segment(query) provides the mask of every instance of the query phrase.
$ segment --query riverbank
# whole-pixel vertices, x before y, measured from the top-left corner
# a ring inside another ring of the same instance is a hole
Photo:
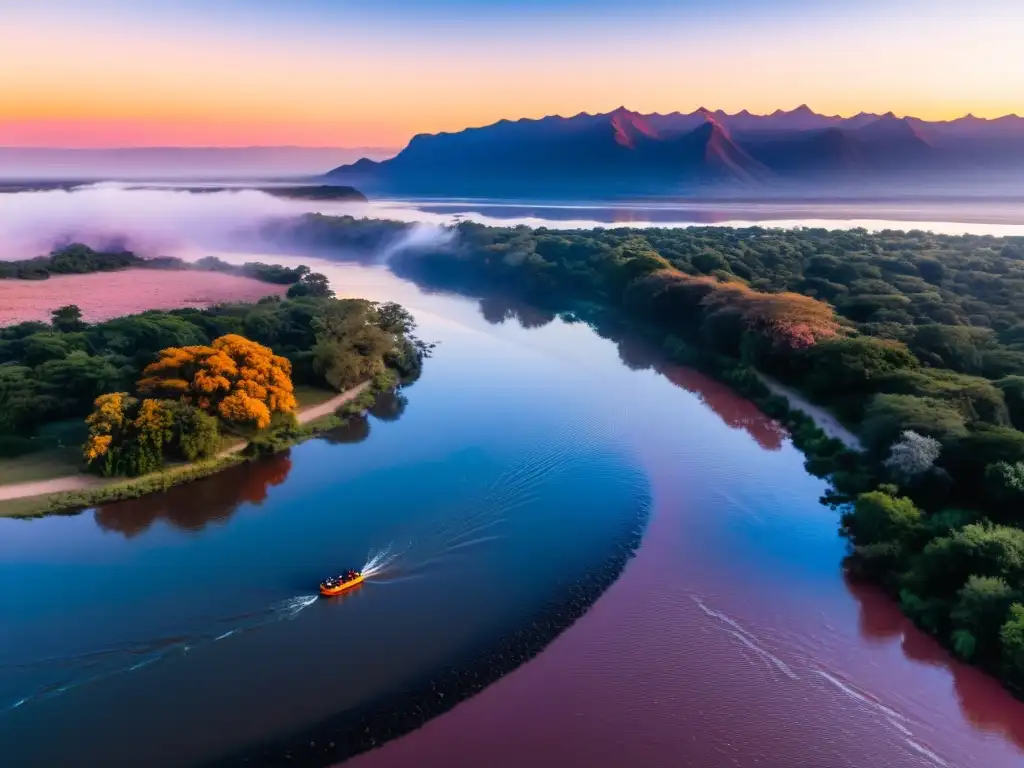
[[[819,429],[827,436],[842,441],[847,448],[854,451],[863,451],[864,447],[859,437],[846,427],[832,414],[825,409],[812,403],[799,392],[756,370],[752,369],[760,381],[774,394],[785,398],[792,409],[801,411],[808,415]]]
[[[168,468],[162,471],[124,480],[110,480],[82,474],[29,482],[0,485],[0,516],[30,517],[61,512],[131,498],[137,498],[205,477],[251,458],[242,454],[252,446],[261,442],[240,440],[223,449],[211,459]],[[278,439],[271,445],[275,451],[287,448],[339,423],[333,416],[346,405],[361,410],[370,406],[382,387],[371,379],[323,401],[296,412],[296,423],[305,429],[289,433],[285,442]],[[252,455],[264,455],[269,451],[262,449]]]

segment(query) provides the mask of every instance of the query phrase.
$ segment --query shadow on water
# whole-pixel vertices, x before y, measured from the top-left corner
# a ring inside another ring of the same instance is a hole
[[[369,438],[371,429],[370,421],[364,416],[356,415],[349,418],[341,425],[323,433],[319,438],[332,445],[353,444],[361,443]]]
[[[859,605],[858,626],[860,634],[867,642],[885,644],[898,643],[903,655],[913,662],[942,668],[951,674],[958,703],[967,720],[981,730],[999,735],[1010,740],[1024,751],[1024,711],[1010,693],[1001,687],[996,680],[979,669],[956,661],[936,640],[919,630],[901,611],[897,604],[876,587],[846,577],[845,582],[850,593]]]
[[[369,412],[373,417],[381,421],[388,422],[393,422],[398,420],[403,414],[408,405],[408,398],[399,391],[390,391],[382,394],[378,396],[374,404],[370,407]]]
[[[95,511],[95,521],[101,529],[132,538],[147,531],[155,522],[162,521],[179,530],[197,532],[212,524],[225,524],[243,504],[261,505],[267,498],[269,489],[285,482],[293,465],[288,453],[282,453],[268,458],[246,463],[227,469],[213,477],[201,479],[187,485],[172,488],[162,493],[100,506]]]
[[[171,488],[162,493],[100,506],[95,509],[95,521],[101,529],[122,534],[129,539],[147,531],[156,521],[162,521],[179,530],[197,532],[212,524],[224,525],[244,503],[259,506],[266,500],[270,489],[285,482],[292,468],[290,451],[244,463],[186,485]],[[370,437],[371,422],[364,414],[348,417],[344,424],[321,434],[318,438],[332,445],[361,443]],[[368,412],[376,419],[387,422],[398,421],[404,412],[409,400],[399,391],[382,393]]]
[[[554,312],[538,308],[520,300],[507,296],[494,294],[480,299],[479,309],[482,316],[489,324],[496,325],[514,319],[523,328],[528,330],[542,327],[553,321],[556,316]]]
[[[783,426],[776,421],[767,417],[751,402],[740,397],[725,384],[694,369],[667,361],[657,346],[635,334],[596,327],[595,332],[615,342],[622,362],[632,370],[654,370],[678,387],[694,394],[730,428],[744,430],[765,450],[778,451],[788,436]]]
[[[673,363],[667,359],[659,347],[639,334],[608,319],[588,320],[589,325],[596,334],[615,343],[621,362],[632,371],[652,370],[669,380],[678,387],[696,395],[706,405],[730,428],[745,430],[764,450],[779,451],[788,435],[780,423],[765,416],[752,402],[740,397],[725,384],[692,368]],[[555,319],[557,313],[540,308],[506,295],[494,294],[479,299],[479,313],[490,325],[498,325],[513,320],[526,330],[543,327]]]

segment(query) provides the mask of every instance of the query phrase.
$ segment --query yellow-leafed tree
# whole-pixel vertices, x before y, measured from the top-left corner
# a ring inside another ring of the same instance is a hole
[[[235,334],[228,334],[217,339],[209,346],[170,347],[161,351],[158,360],[145,368],[144,377],[138,383],[139,393],[182,399],[227,421],[255,426],[260,429],[269,426],[273,413],[292,413],[296,407],[289,360],[273,354],[272,349]]]

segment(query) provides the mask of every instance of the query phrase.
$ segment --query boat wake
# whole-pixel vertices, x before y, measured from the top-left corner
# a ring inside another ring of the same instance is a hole
[[[704,613],[730,628],[725,630],[743,645],[792,680],[799,680],[799,678],[788,665],[761,645],[757,637],[734,620],[725,614],[710,608],[697,597],[692,597],[696,604]]]
[[[361,570],[365,580],[382,574],[399,559],[404,551],[395,551],[393,542],[385,548],[376,552],[369,553],[366,561]]]
[[[886,705],[874,695],[858,688],[848,681],[811,663],[806,671],[825,681],[837,691],[878,717],[879,721],[885,723],[897,733],[907,748],[919,758],[938,768],[950,768],[950,763],[915,739],[911,728],[913,724],[900,712]],[[690,595],[698,607],[705,615],[716,621],[724,632],[735,638],[741,645],[792,680],[802,679],[791,667],[766,648],[760,638],[731,617],[706,605],[698,596]]]
[[[502,537],[502,528],[512,516],[541,500],[545,486],[573,468],[575,464],[614,449],[623,432],[626,419],[626,409],[618,409],[607,421],[595,421],[588,416],[568,417],[559,433],[522,446],[521,458],[503,468],[481,491],[450,505],[443,515],[423,517],[440,521],[434,528],[423,529],[421,518],[398,536],[407,543],[398,548],[393,542],[379,551],[369,553],[362,571],[367,580],[392,583],[420,577],[429,569],[473,549],[493,543]]]
[[[47,658],[14,666],[24,670],[48,668],[62,673],[56,679],[1,709],[0,713],[19,709],[28,704],[44,701],[79,688],[143,669],[157,663],[246,632],[254,631],[282,621],[293,620],[306,609],[318,601],[318,595],[300,595],[277,602],[264,610],[220,621],[218,629],[185,637],[180,636],[127,645],[110,651],[84,653],[79,656],[61,659]],[[223,626],[238,621],[234,626]]]

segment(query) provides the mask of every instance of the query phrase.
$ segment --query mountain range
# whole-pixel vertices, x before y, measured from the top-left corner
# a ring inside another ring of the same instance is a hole
[[[641,114],[621,107],[609,113],[508,120],[460,132],[416,135],[396,157],[379,161],[365,158],[326,173],[329,182],[351,184],[371,192],[406,194],[588,194],[592,196],[623,194],[674,195],[710,191],[745,194],[771,190],[820,194],[823,190],[860,192],[914,188],[920,192],[963,187],[1024,192],[1024,118],[1013,115],[991,120],[967,116],[955,120],[931,122],[892,114],[860,114],[848,118],[817,114],[805,105],[793,110],[758,116],[745,111],[735,114],[699,109],[691,113]]]

